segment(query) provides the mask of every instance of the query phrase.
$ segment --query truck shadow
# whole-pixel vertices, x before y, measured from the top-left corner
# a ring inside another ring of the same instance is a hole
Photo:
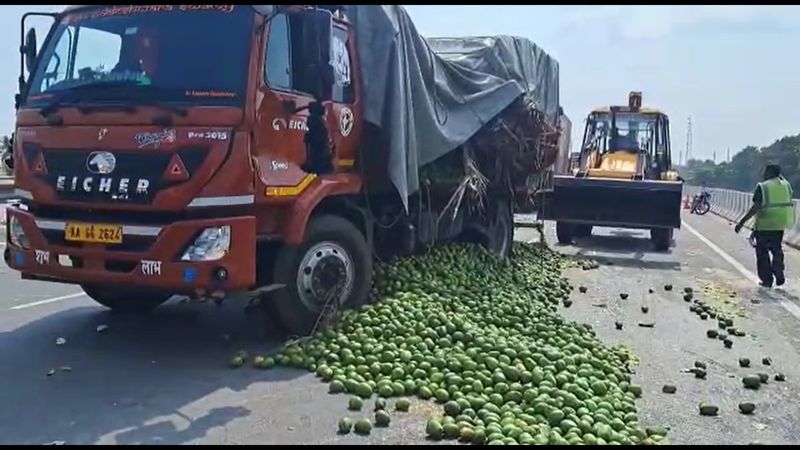
[[[236,370],[227,367],[231,355],[242,348],[251,355],[272,353],[282,342],[282,336],[276,332],[264,333],[242,313],[242,305],[186,305],[170,302],[146,317],[118,316],[101,307],[90,306],[86,305],[61,311],[31,321],[15,329],[0,333],[0,401],[5,407],[0,410],[0,444],[38,444],[60,441],[70,444],[116,443],[179,444],[202,438],[208,431],[253,414],[280,415],[280,411],[251,411],[241,398],[283,390],[291,381],[307,373],[281,368],[265,371],[247,365]],[[108,326],[102,333],[97,331],[98,324]],[[55,344],[58,338],[64,338],[63,346]]]
[[[576,239],[573,245],[578,249],[577,256],[593,259],[604,264],[625,267],[655,270],[680,270],[680,263],[672,259],[672,251],[665,253],[656,252],[654,249],[647,233],[627,230],[610,230],[605,234],[596,234],[589,237]]]
[[[165,420],[152,424],[119,433],[115,437],[118,444],[125,445],[172,444],[189,442],[204,437],[209,429],[222,426],[235,419],[247,416],[251,412],[245,407],[220,407],[213,409],[203,416],[192,420],[184,416],[184,420],[189,422],[189,426],[183,430],[179,430],[172,421]]]

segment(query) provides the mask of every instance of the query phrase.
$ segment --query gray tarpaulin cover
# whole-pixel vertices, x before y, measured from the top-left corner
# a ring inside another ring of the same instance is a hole
[[[418,189],[418,169],[465,143],[486,123],[501,112],[523,93],[529,94],[552,125],[557,121],[559,103],[558,76],[558,63],[528,39],[510,36],[426,39],[419,35],[406,11],[398,5],[347,5],[345,11],[354,27],[361,69],[369,72],[363,78],[365,120],[380,128],[389,142],[389,176],[404,201]]]

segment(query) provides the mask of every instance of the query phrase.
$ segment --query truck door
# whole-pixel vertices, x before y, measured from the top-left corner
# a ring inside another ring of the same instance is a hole
[[[264,97],[258,109],[258,120],[261,132],[256,141],[256,149],[265,149],[279,165],[287,161],[301,166],[306,162],[304,137],[307,130],[308,104],[314,101],[307,88],[315,75],[307,73],[304,57],[301,53],[302,23],[289,13],[279,13],[270,20],[264,56]],[[354,164],[357,141],[361,128],[358,122],[358,112],[356,108],[357,80],[353,72],[352,43],[345,27],[338,25],[333,28],[331,62],[334,68],[335,84],[332,93],[332,100],[325,105],[326,123],[331,148],[333,152],[333,165],[338,170],[349,170]],[[297,108],[296,112],[287,109],[287,105]]]
[[[334,84],[332,92],[332,101],[328,107],[326,119],[335,155],[334,166],[339,170],[348,170],[354,166],[361,127],[361,121],[360,112],[357,108],[357,80],[353,62],[353,43],[349,36],[347,29],[341,26],[335,25],[333,29],[331,56],[331,61],[334,71]]]
[[[297,61],[293,58],[290,15],[280,12],[269,21],[265,45],[262,84],[263,98],[259,105],[257,113],[258,131],[255,137],[255,152],[269,155],[265,162],[268,166],[263,168],[266,172],[275,175],[287,170],[285,164],[291,163],[301,166],[305,163],[304,141],[308,112],[305,108],[312,100],[311,96],[303,92],[300,80],[294,67]]]

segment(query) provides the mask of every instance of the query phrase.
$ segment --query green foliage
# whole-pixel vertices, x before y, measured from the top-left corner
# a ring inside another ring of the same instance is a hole
[[[770,145],[759,149],[753,146],[746,147],[732,157],[731,161],[717,164],[710,160],[689,160],[687,164],[682,170],[682,175],[688,184],[699,185],[705,182],[709,187],[717,187],[749,192],[755,188],[756,183],[761,180],[764,167],[770,163],[776,163],[780,165],[784,177],[792,184],[796,197],[800,197],[800,134],[781,138]]]

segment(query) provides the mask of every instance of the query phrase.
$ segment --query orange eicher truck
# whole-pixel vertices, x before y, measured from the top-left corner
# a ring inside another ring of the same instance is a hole
[[[39,47],[34,29],[23,34],[13,160],[17,203],[7,210],[6,263],[27,279],[79,284],[92,299],[115,310],[138,311],[151,309],[174,295],[217,299],[237,293],[267,294],[283,324],[292,332],[307,332],[327,307],[362,305],[370,293],[373,258],[414,253],[440,242],[459,240],[479,242],[503,258],[510,253],[513,234],[513,212],[529,177],[542,171],[556,159],[559,129],[558,64],[530,40],[510,36],[423,39],[401,6],[145,5],[73,6],[57,14],[26,13],[21,27],[31,15],[50,15],[55,22]]]

